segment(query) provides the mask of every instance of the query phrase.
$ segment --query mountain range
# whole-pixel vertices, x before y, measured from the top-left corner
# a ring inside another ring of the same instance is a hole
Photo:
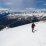
[[[46,10],[30,10],[26,11],[28,10],[22,11],[16,11],[12,12],[14,11],[5,10],[1,10],[0,13],[0,30],[6,27],[14,27],[26,24],[34,22],[42,21],[46,20]]]

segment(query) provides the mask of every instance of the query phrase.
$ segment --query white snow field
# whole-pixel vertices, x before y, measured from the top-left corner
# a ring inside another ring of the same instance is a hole
[[[33,33],[32,34],[31,26],[31,22],[30,24],[22,25],[24,26],[19,26],[14,28],[4,29],[1,31],[0,32],[0,46],[46,46],[46,22],[39,22],[35,23],[36,27],[35,25],[35,30],[38,30]]]

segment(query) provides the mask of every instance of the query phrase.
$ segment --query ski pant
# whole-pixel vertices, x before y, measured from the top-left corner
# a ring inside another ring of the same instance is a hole
[[[32,28],[32,33],[34,30],[34,28]]]

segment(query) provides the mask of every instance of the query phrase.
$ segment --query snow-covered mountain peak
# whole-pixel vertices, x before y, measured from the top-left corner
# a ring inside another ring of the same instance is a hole
[[[1,40],[0,38],[1,42],[0,46],[46,46],[46,25],[45,27],[46,22],[39,22],[34,24],[37,26],[35,26],[35,30],[33,31],[38,30],[36,32],[32,33],[31,24],[27,24],[22,26],[19,26],[14,28],[10,28],[6,30],[1,31],[0,34],[0,36]],[[44,27],[44,28],[43,29],[43,27]]]

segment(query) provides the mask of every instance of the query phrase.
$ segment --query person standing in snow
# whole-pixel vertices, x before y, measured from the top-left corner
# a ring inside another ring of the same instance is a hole
[[[31,28],[32,26],[32,33],[34,30],[35,25],[33,21]]]

